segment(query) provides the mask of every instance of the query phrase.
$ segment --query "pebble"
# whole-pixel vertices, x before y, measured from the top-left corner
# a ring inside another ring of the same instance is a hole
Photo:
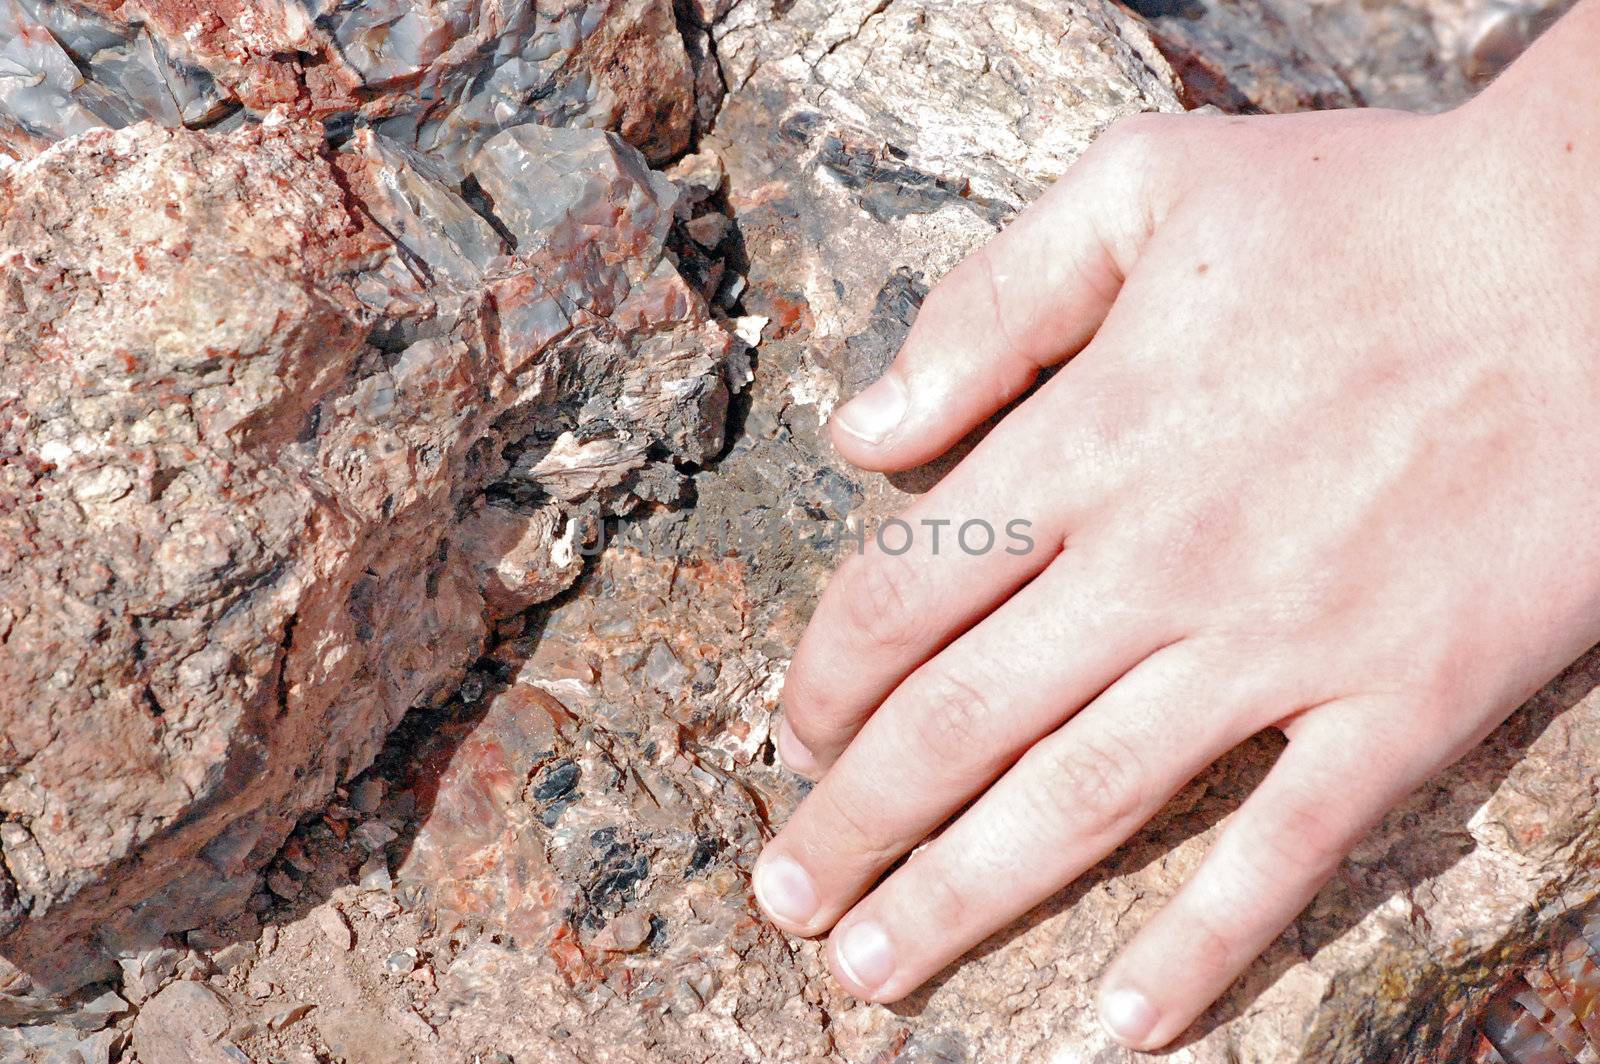
[[[576,787],[581,776],[581,767],[569,758],[559,758],[551,763],[541,771],[532,790],[532,797],[539,802],[553,802],[571,794]]]
[[[678,980],[674,985],[670,993],[670,1007],[673,1012],[681,1016],[691,1015],[700,1011],[704,1005],[704,1001],[699,995],[693,985],[688,980]]]
[[[709,970],[702,970],[691,974],[687,978],[695,992],[702,1002],[709,1003],[720,987],[720,978],[716,972]]]
[[[283,853],[284,860],[296,870],[308,876],[316,867],[297,840],[292,839],[289,844],[285,846]]]
[[[168,985],[140,1009],[132,1028],[133,1056],[149,1064],[171,1061],[186,1064],[214,1064],[228,1059],[216,1043],[232,1023],[227,1005],[215,991],[200,983],[180,981]]]
[[[133,1004],[138,1004],[156,992],[175,975],[181,955],[176,949],[169,947],[157,947],[119,960],[124,979],[124,992]]]
[[[99,1032],[78,1043],[76,1051],[83,1064],[114,1064],[115,1061],[124,1059],[122,1052],[128,1039],[128,1032],[114,1028]],[[75,1058],[68,1057],[69,1062]]]
[[[226,1038],[232,1042],[240,1042],[248,1040],[258,1032],[258,1025],[249,1021],[241,1021],[233,1025],[226,1033]]]
[[[725,215],[710,213],[693,219],[685,224],[685,229],[690,237],[703,248],[712,249],[721,243],[728,233],[731,223]]]
[[[355,838],[370,851],[380,850],[398,837],[398,833],[387,824],[380,820],[372,820],[363,823],[352,833]]]
[[[300,884],[282,871],[274,871],[267,876],[267,884],[272,893],[285,900],[293,900],[300,894]]]
[[[692,204],[701,202],[720,191],[726,180],[726,168],[722,158],[711,149],[707,149],[679,160],[668,171],[668,175],[681,189],[685,200]]]
[[[653,644],[644,661],[644,673],[656,689],[664,694],[675,694],[687,687],[691,673],[666,643],[658,640]]]
[[[372,855],[364,862],[359,871],[359,884],[362,889],[386,891],[392,888],[393,882],[385,855],[379,853]]]
[[[416,810],[416,795],[412,792],[408,790],[398,792],[387,799],[387,809],[386,814],[392,821],[403,821],[412,817]]]
[[[752,347],[759,346],[762,340],[762,334],[764,330],[770,323],[771,318],[755,315],[748,315],[737,318],[734,323],[736,335],[747,344]]]
[[[225,947],[212,955],[213,964],[222,972],[229,972],[249,960],[254,954],[255,950],[252,944],[244,942],[236,942]]]
[[[405,1008],[394,1008],[388,1013],[397,1023],[404,1030],[413,1037],[423,1041],[433,1041],[437,1038],[437,1034],[431,1024],[423,1017],[411,1009]]]
[[[633,951],[643,945],[650,935],[650,920],[646,917],[631,913],[621,915],[607,923],[595,940],[594,945],[604,950],[624,952]]]
[[[385,969],[394,975],[404,975],[410,973],[416,967],[418,956],[417,952],[413,947],[391,953],[385,961]]]
[[[308,1014],[314,1006],[308,1003],[300,1003],[274,1012],[267,1020],[267,1026],[274,1031],[282,1030],[296,1022]]]
[[[386,786],[383,780],[372,778],[361,781],[352,789],[350,799],[353,808],[365,814],[375,813],[381,805],[386,792]]]
[[[389,894],[373,892],[362,898],[362,906],[368,913],[381,920],[391,919],[402,911],[400,906]]]
[[[131,1011],[128,1001],[113,991],[107,991],[87,1002],[80,1005],[65,1018],[65,1024],[83,1033],[88,1034],[106,1027],[112,1020]]]
[[[1532,29],[1528,11],[1497,5],[1488,9],[1468,32],[1461,64],[1464,73],[1471,79],[1478,82],[1487,81],[1502,71],[1516,59],[1528,45]]]
[[[191,950],[179,961],[176,974],[178,979],[189,980],[201,980],[211,975],[214,969],[209,957],[198,953]]]
[[[331,905],[323,905],[312,912],[313,919],[326,938],[338,949],[349,951],[354,943],[354,936],[343,915]]]

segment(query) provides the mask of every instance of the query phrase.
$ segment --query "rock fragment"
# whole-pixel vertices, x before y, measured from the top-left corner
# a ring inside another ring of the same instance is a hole
[[[651,925],[649,919],[634,913],[625,913],[607,922],[592,944],[597,948],[610,951],[630,952],[639,948],[646,942],[651,932]]]
[[[314,910],[313,917],[324,936],[337,950],[349,951],[354,943],[354,937],[350,927],[344,916],[331,904],[326,904]]]
[[[380,853],[370,855],[362,865],[358,873],[358,884],[365,890],[387,891],[393,886],[387,857]]]
[[[314,1008],[313,1004],[303,1002],[272,1011],[266,1018],[266,1026],[272,1031],[280,1031],[296,1023],[310,1013]]]
[[[232,1024],[228,1008],[219,996],[205,984],[180,980],[162,990],[141,1008],[132,1028],[132,1046],[142,1064],[235,1064],[235,1058],[227,1052],[219,1041]]]
[[[351,790],[351,805],[355,810],[369,815],[377,812],[385,793],[385,785],[380,779],[364,779]]]

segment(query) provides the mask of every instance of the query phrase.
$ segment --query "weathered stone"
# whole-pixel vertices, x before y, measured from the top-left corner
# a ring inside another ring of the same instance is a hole
[[[0,1060],[18,1064],[112,1064],[115,1055],[127,1041],[126,1031],[112,1028],[85,1035],[70,1025],[38,1025],[0,1028]]]
[[[356,811],[366,814],[376,813],[381,805],[386,789],[383,781],[379,779],[364,779],[351,790],[351,805]]]
[[[672,0],[581,0],[553,5],[521,0],[471,0],[442,4],[419,0],[368,0],[357,5],[326,0],[227,0],[198,11],[184,0],[18,0],[0,14],[0,149],[24,155],[46,142],[102,126],[116,128],[140,120],[194,127],[264,115],[275,108],[327,121],[335,132],[368,122],[390,137],[461,165],[496,132],[530,122],[615,130],[656,162],[669,159],[687,147],[696,119],[696,80],[702,76],[675,21]]]
[[[153,128],[93,130],[0,171],[0,259],[4,288],[0,509],[0,676],[10,689],[0,756],[0,830],[14,930],[0,951],[45,990],[67,990],[105,970],[96,960],[243,901],[253,871],[298,816],[366,762],[407,707],[446,695],[481,648],[490,621],[564,589],[582,568],[576,550],[593,515],[631,506],[635,486],[658,497],[675,461],[701,461],[720,444],[730,340],[664,255],[676,190],[623,143],[602,132],[515,126],[487,138],[480,152],[444,162],[363,130],[338,154],[326,148],[322,126],[275,115],[226,135]],[[486,514],[494,512],[520,534],[488,536]]]
[[[293,1025],[306,1016],[313,1010],[314,1006],[308,1003],[297,1003],[290,1006],[274,1010],[264,1019],[269,1030],[278,1031]]]
[[[1150,19],[1156,40],[1185,84],[1187,100],[1233,112],[1275,112],[1366,105],[1432,112],[1459,105],[1514,59],[1573,0],[1391,0],[1377,4],[1362,0],[1310,0],[1306,2],[1219,0],[1130,0],[1129,6]]]
[[[328,942],[337,949],[347,951],[352,947],[354,940],[350,927],[342,914],[330,903],[314,910],[312,917]]]
[[[231,1019],[227,1006],[215,992],[200,982],[180,981],[170,985],[142,1007],[133,1025],[132,1044],[141,1064],[235,1064],[234,1058],[227,1053],[219,1041],[230,1027]]]
[[[630,952],[643,946],[648,939],[651,931],[651,922],[640,914],[626,913],[608,921],[591,944],[595,948],[611,951]]]

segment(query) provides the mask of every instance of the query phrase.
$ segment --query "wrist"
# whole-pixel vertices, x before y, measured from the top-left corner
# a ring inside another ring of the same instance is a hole
[[[1465,114],[1486,117],[1489,122],[1523,126],[1536,136],[1558,138],[1563,148],[1570,140],[1575,150],[1586,147],[1591,152],[1600,151],[1600,82],[1593,76],[1596,53],[1600,53],[1600,0],[1582,0],[1500,76],[1459,111]]]
[[[1595,57],[1600,51],[1600,0],[1583,0],[1474,100],[1441,118],[1453,127],[1458,151],[1453,162],[1467,182],[1481,190],[1480,216],[1488,229],[1503,223],[1518,245],[1533,248],[1572,269],[1591,261],[1593,241],[1600,232],[1600,204],[1591,193],[1600,174],[1600,83],[1593,75]]]

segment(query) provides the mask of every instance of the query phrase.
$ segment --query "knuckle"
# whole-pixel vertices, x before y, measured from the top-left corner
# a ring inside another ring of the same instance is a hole
[[[841,795],[836,788],[820,788],[812,793],[822,800],[821,832],[816,833],[818,838],[825,840],[828,849],[842,858],[854,871],[865,873],[880,869],[896,856],[892,838],[887,835],[885,821],[872,811],[876,803],[861,800],[860,796]]]
[[[988,727],[992,720],[990,700],[980,687],[941,669],[920,683],[912,696],[919,704],[919,713],[914,731],[922,745],[937,763],[951,761],[967,762],[986,745]]]
[[[1328,816],[1327,803],[1297,799],[1277,805],[1268,812],[1254,847],[1253,860],[1261,874],[1273,880],[1282,880],[1286,874],[1300,881],[1316,879],[1331,873],[1343,858],[1350,843],[1349,834]]]
[[[1241,950],[1238,930],[1225,926],[1210,909],[1196,906],[1184,913],[1183,934],[1188,939],[1183,955],[1194,967],[1193,976],[1200,977],[1209,974],[1214,979],[1224,979],[1236,968]]]
[[[1143,773],[1136,754],[1125,742],[1111,738],[1102,737],[1091,740],[1077,740],[1052,753],[1046,766],[1046,774],[1038,789],[1041,814],[1047,818],[1068,823],[1084,834],[1095,837],[1124,831],[1137,820],[1142,808],[1141,796]]]
[[[1067,428],[1054,436],[1052,459],[1094,470],[1102,490],[1111,491],[1129,480],[1130,457],[1141,455],[1158,430],[1149,390],[1129,381],[1114,379],[1106,381],[1076,397],[1073,417]]]
[[[1169,127],[1167,120],[1170,116],[1153,113],[1139,113],[1121,118],[1112,123],[1095,142],[1096,149],[1104,160],[1119,168],[1137,168],[1148,162]]]
[[[951,870],[931,857],[913,860],[907,867],[907,872],[914,872],[915,880],[912,890],[918,908],[925,914],[931,926],[954,931],[967,926],[970,922],[972,900],[956,879],[952,877]]]
[[[917,311],[916,321],[937,322],[943,318],[946,312],[954,310],[959,301],[956,297],[958,290],[967,284],[968,263],[964,259],[926,292]]]
[[[909,606],[915,581],[912,565],[903,557],[883,555],[860,561],[851,569],[846,569],[840,591],[842,604],[848,623],[873,643],[890,648],[908,646],[915,640],[919,625]]]
[[[798,738],[812,749],[827,742],[844,724],[836,699],[821,684],[815,670],[797,661],[793,663],[784,678],[781,700],[786,718]]]

